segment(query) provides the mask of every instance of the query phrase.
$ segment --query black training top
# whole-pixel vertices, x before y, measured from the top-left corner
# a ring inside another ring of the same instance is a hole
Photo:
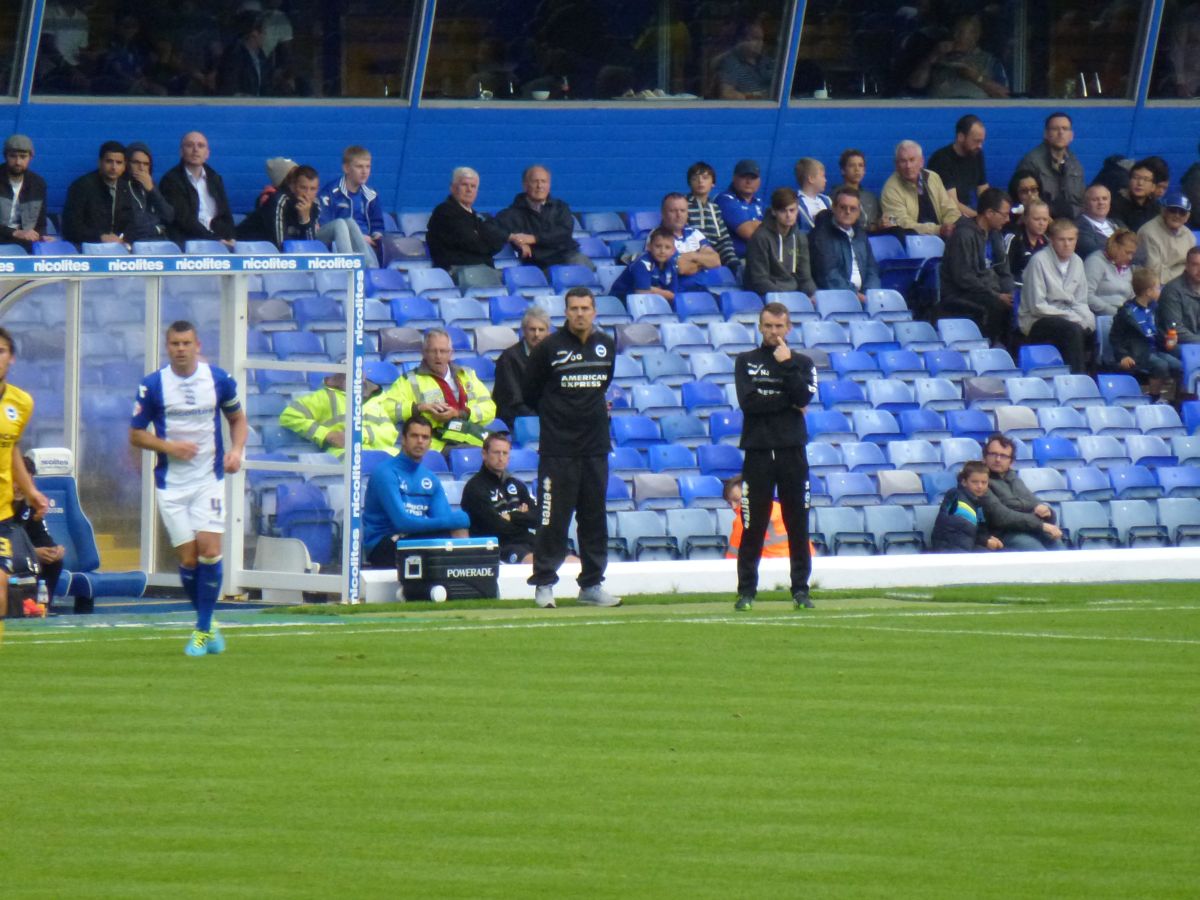
[[[581,342],[568,328],[564,327],[545,338],[531,353],[524,375],[522,391],[526,403],[537,410],[540,420],[539,452],[543,456],[571,457],[607,455],[611,449],[606,391],[613,375],[616,353],[615,343],[608,335],[594,329],[585,342]]]
[[[807,438],[804,409],[816,393],[817,378],[815,368],[809,356],[793,352],[791,358],[781,364],[774,358],[774,347],[762,346],[739,354],[735,363],[735,381],[739,404],[745,416],[740,444],[741,449],[777,449],[806,446]]]

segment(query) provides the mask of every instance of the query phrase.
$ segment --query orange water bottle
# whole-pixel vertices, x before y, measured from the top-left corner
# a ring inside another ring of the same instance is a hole
[[[1165,351],[1174,351],[1178,344],[1178,337],[1177,330],[1173,322],[1165,333],[1164,344]]]

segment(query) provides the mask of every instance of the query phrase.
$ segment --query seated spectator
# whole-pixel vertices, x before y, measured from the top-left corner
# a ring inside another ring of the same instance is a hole
[[[1176,278],[1183,272],[1186,255],[1190,249],[1196,246],[1196,237],[1187,226],[1191,205],[1185,194],[1175,193],[1164,197],[1159,216],[1142,226],[1138,233],[1139,243],[1137,261],[1155,273],[1163,285]]]
[[[1009,189],[1009,195],[1013,203],[1009,224],[1005,229],[1007,233],[1014,234],[1018,233],[1022,226],[1021,218],[1027,205],[1033,201],[1041,199],[1041,186],[1039,176],[1031,170],[1018,169],[1010,180]]]
[[[729,188],[717,196],[715,202],[730,232],[733,249],[739,259],[744,259],[746,252],[746,243],[761,224],[766,208],[766,202],[760,193],[761,175],[758,162],[744,158],[735,165],[732,182]]]
[[[512,233],[512,242],[522,260],[531,262],[544,270],[550,266],[564,264],[583,265],[594,271],[595,263],[582,253],[573,236],[574,218],[567,203],[551,195],[551,174],[545,166],[535,165],[525,169],[522,180],[524,191],[516,196],[510,206],[499,213],[496,218],[498,224]]]
[[[376,191],[367,185],[371,170],[371,153],[362,146],[350,146],[343,151],[342,162],[343,175],[340,179],[327,183],[318,193],[319,215],[318,239],[332,246],[333,250],[340,253],[357,253],[363,255],[369,268],[379,268],[377,249],[384,233],[384,223],[381,205]]]
[[[132,217],[132,194],[120,184],[126,169],[125,147],[117,141],[107,141],[100,146],[98,169],[74,180],[68,189],[63,210],[63,237],[74,244],[123,241]]]
[[[685,196],[675,191],[664,196],[661,205],[661,228],[670,232],[674,237],[677,254],[677,264],[680,276],[686,279],[708,269],[712,269],[721,265],[720,257],[702,232],[688,224],[688,202]]]
[[[879,229],[882,216],[879,198],[872,192],[863,187],[862,182],[865,176],[865,155],[859,150],[851,148],[842,152],[839,159],[839,165],[843,180],[841,185],[835,187],[830,196],[835,196],[841,187],[851,187],[857,189],[861,210],[861,221],[857,224],[868,233],[874,233]]]
[[[940,270],[941,284],[940,316],[961,316],[976,321],[982,334],[995,345],[1003,346],[1008,343],[1011,328],[1014,284],[1003,244],[1002,229],[1008,220],[1010,203],[1007,195],[998,189],[988,188],[979,198],[976,217],[960,217],[947,243]]]
[[[1084,193],[1084,210],[1075,221],[1080,230],[1076,253],[1085,260],[1095,251],[1104,249],[1109,238],[1122,226],[1109,216],[1111,204],[1111,192],[1105,185],[1093,184]]]
[[[319,188],[319,176],[315,169],[306,165],[299,165],[289,172],[277,192],[273,194],[266,204],[254,210],[236,228],[237,240],[250,240],[269,241],[282,251],[284,241],[289,239],[316,240],[319,212],[317,206],[317,195]]]
[[[1057,525],[1053,509],[1041,501],[1024,483],[1013,468],[1015,445],[1011,439],[999,432],[989,436],[985,445],[984,460],[989,476],[987,493],[980,499],[991,533],[1001,541],[1006,551],[1025,551],[1063,550],[1062,531]]]
[[[18,244],[29,253],[33,244],[44,239],[46,228],[46,184],[43,178],[28,168],[34,154],[32,140],[23,134],[12,134],[6,140],[4,146],[4,177],[0,179],[0,244]]]
[[[1149,269],[1139,268],[1132,273],[1131,285],[1134,296],[1115,313],[1109,337],[1111,351],[1119,369],[1143,379],[1150,378],[1146,393],[1165,402],[1173,402],[1178,381],[1184,372],[1181,360],[1165,349],[1165,336],[1158,329],[1158,300],[1161,290],[1157,277]]]
[[[878,268],[865,228],[856,224],[862,220],[861,209],[857,190],[851,187],[840,187],[834,192],[832,212],[819,217],[808,237],[812,275],[817,289],[839,289],[855,291],[861,301],[865,302],[867,290],[880,288]]]
[[[27,503],[19,488],[14,487],[14,497],[12,522],[20,524],[34,549],[39,565],[38,577],[46,584],[48,596],[52,604],[64,566],[65,547],[57,542],[48,529],[44,516],[35,517],[35,510]],[[25,457],[26,470],[35,475],[35,466],[31,458]],[[77,599],[77,604],[82,602]]]
[[[268,96],[272,93],[273,73],[271,63],[263,50],[265,39],[264,23],[260,13],[250,10],[242,10],[235,19],[236,40],[227,47],[220,60],[217,76],[217,95],[222,96]]]
[[[1155,177],[1153,169],[1144,159],[1135,163],[1130,172],[1128,187],[1112,198],[1112,216],[1130,230],[1136,232],[1146,224],[1159,216],[1161,208],[1155,194]]]
[[[395,569],[397,565],[395,541],[426,537],[468,537],[470,523],[467,515],[450,507],[440,480],[431,470],[422,465],[422,459],[429,450],[432,432],[429,422],[419,416],[403,421],[400,454],[378,464],[369,478],[364,501],[362,519],[365,564],[371,568]]]
[[[688,224],[702,233],[718,254],[721,264],[735,270],[740,264],[732,244],[728,227],[720,210],[710,197],[716,182],[715,170],[708,163],[700,161],[688,168],[687,176],[690,192],[686,197],[688,204]]]
[[[256,209],[266,205],[282,186],[288,176],[299,164],[289,158],[283,157],[273,157],[265,160],[265,167],[268,177],[268,182],[261,191],[255,203]]]
[[[770,292],[801,291],[811,295],[817,289],[811,273],[808,241],[798,228],[799,205],[796,193],[791,188],[783,187],[775,190],[771,196],[771,208],[764,217],[763,226],[755,231],[747,243],[745,269],[743,282],[746,289],[762,294]]]
[[[1135,161],[1120,154],[1114,154],[1105,158],[1091,184],[1101,184],[1108,189],[1111,197],[1115,197],[1122,191],[1128,188],[1130,171]]]
[[[1188,198],[1192,204],[1192,211],[1189,221],[1189,227],[1200,230],[1200,161],[1191,164],[1185,172],[1181,180],[1181,190]],[[1200,7],[1196,11],[1200,15]]]
[[[949,237],[961,215],[955,202],[951,199],[937,174],[925,168],[923,150],[915,141],[903,140],[897,146],[895,152],[895,171],[885,183],[881,197],[884,226],[907,233],[939,235],[944,239]]]
[[[807,157],[799,159],[795,166],[795,175],[798,187],[797,192],[799,213],[798,226],[802,233],[807,233],[813,230],[818,215],[830,209],[832,205],[830,197],[824,193],[827,183],[825,167],[819,160]]]
[[[1195,247],[1187,252],[1184,270],[1181,275],[1163,286],[1158,303],[1157,322],[1158,332],[1165,336],[1171,329],[1177,332],[1177,345],[1200,343],[1200,247]],[[1165,348],[1177,356],[1181,355],[1178,346]]]
[[[512,428],[517,417],[537,416],[537,411],[525,402],[522,391],[522,384],[530,353],[550,333],[551,325],[549,314],[541,306],[531,305],[526,309],[521,322],[521,339],[503,351],[496,361],[493,395],[497,410],[497,417]]]
[[[185,134],[181,140],[179,164],[166,172],[160,180],[159,188],[176,213],[168,231],[171,239],[181,244],[189,240],[219,240],[232,248],[235,236],[235,227],[222,177],[208,164],[210,148],[206,137],[201,132],[193,131]]]
[[[1031,342],[1055,345],[1073,374],[1086,374],[1089,352],[1094,345],[1095,317],[1087,303],[1087,284],[1082,262],[1074,253],[1078,230],[1073,221],[1061,218],[1053,222],[1048,231],[1050,246],[1033,255],[1025,270],[1019,313],[1019,328]]]
[[[1088,286],[1088,302],[1091,309],[1097,316],[1106,315],[1113,316],[1128,301],[1135,297],[1131,281],[1132,271],[1131,264],[1138,246],[1138,236],[1126,229],[1118,229],[1108,240],[1104,249],[1096,251],[1084,260],[1084,271]]]
[[[1034,254],[1047,246],[1046,233],[1051,223],[1048,204],[1039,199],[1028,201],[1021,219],[1021,225],[1008,244],[1007,255],[1010,270],[1015,281],[1019,284],[1023,277],[1025,268]]]
[[[397,380],[387,392],[397,407],[397,420],[405,421],[413,417],[422,417],[433,427],[431,448],[446,454],[455,447],[480,447],[487,432],[485,426],[495,418],[496,406],[486,386],[472,369],[454,364],[452,343],[449,334],[444,329],[435,328],[425,331],[421,364]]]
[[[531,563],[535,532],[540,522],[539,511],[525,484],[508,471],[512,441],[506,432],[494,432],[484,440],[481,469],[465,484],[460,505],[469,518],[471,537],[497,537],[499,544],[500,563]]]
[[[464,266],[480,265],[494,267],[494,255],[510,240],[519,241],[530,236],[513,234],[496,218],[477,212],[474,207],[480,184],[478,172],[468,167],[460,167],[453,170],[449,196],[433,210],[427,225],[426,242],[433,265],[453,272]]]
[[[322,388],[295,398],[279,416],[280,425],[311,441],[320,449],[340,458],[344,455],[346,406],[345,375],[339,373],[326,376]],[[363,450],[382,450],[395,455],[397,438],[395,402],[384,393],[396,380],[398,373],[392,364],[381,361],[368,361],[363,366],[362,444]]]
[[[963,216],[974,217],[978,195],[988,187],[983,147],[987,131],[978,116],[966,115],[957,121],[954,141],[936,151],[929,159],[928,168],[939,175],[948,193]]]
[[[738,31],[737,42],[733,49],[723,55],[717,65],[717,99],[730,100],[764,100],[770,98],[775,66],[774,60],[764,54],[764,29],[756,19],[742,24]]]
[[[1043,142],[1028,153],[1020,162],[1018,169],[1029,169],[1037,173],[1041,185],[1040,196],[1049,204],[1052,217],[1074,219],[1080,214],[1085,186],[1084,171],[1079,159],[1070,149],[1074,136],[1072,120],[1068,114],[1060,111],[1050,114],[1045,121]]]
[[[663,297],[673,304],[676,293],[687,288],[682,287],[674,236],[668,229],[660,227],[650,233],[647,251],[631,262],[612,284],[610,290],[613,295],[625,299],[633,293],[652,293]]]
[[[992,551],[1005,549],[1003,543],[990,533],[982,502],[989,489],[988,467],[981,461],[969,461],[964,464],[957,478],[957,485],[946,493],[940,505],[932,533],[931,548],[933,552],[951,553]]]
[[[1142,161],[1149,169],[1154,180],[1154,199],[1161,201],[1170,189],[1170,178],[1169,165],[1163,157],[1151,155]]]
[[[977,13],[963,14],[955,21],[951,40],[945,51],[939,54],[931,69],[928,96],[936,98],[965,98],[970,99],[1005,98],[1009,96],[1008,78],[1003,66],[993,55],[978,46],[982,33],[982,17]]]
[[[131,217],[125,233],[125,241],[130,244],[136,241],[165,240],[168,234],[168,228],[174,219],[174,210],[153,181],[153,161],[148,146],[140,141],[126,146],[127,174],[124,185],[131,195]]]

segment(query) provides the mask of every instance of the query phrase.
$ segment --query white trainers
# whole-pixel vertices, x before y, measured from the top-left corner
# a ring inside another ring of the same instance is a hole
[[[610,594],[600,585],[581,589],[578,599],[579,604],[601,607],[615,607],[621,605],[621,599]]]
[[[540,608],[556,608],[552,585],[538,585],[535,591],[535,603]]]

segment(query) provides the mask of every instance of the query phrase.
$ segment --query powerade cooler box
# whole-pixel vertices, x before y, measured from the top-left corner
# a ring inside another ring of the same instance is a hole
[[[448,599],[498,598],[499,541],[493,537],[479,538],[406,540],[396,541],[396,547],[398,576],[405,600],[430,600],[430,589],[436,585],[444,586]]]

